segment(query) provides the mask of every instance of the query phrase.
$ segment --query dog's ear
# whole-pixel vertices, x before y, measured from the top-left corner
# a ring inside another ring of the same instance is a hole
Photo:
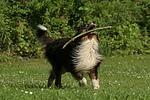
[[[93,23],[93,24],[97,24],[94,20]]]
[[[74,30],[76,31],[80,30],[80,27],[75,27]]]
[[[75,27],[74,30],[78,32],[82,31],[83,29],[87,28],[86,25],[88,24],[84,25],[83,25],[79,27]]]
[[[74,29],[76,32],[76,36],[78,33],[79,35],[81,31],[81,27],[75,27]]]

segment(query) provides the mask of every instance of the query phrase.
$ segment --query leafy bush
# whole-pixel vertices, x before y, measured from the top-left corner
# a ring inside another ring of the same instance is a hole
[[[48,29],[48,35],[56,39],[64,37],[72,37],[75,33],[74,28],[89,22],[95,21],[98,23],[98,27],[112,25],[114,29],[106,30],[99,32],[99,35],[101,43],[100,47],[103,54],[108,55],[126,55],[133,54],[150,53],[149,48],[150,36],[149,32],[150,28],[150,19],[149,14],[150,14],[149,10],[150,4],[149,0],[142,0],[138,1],[130,0],[116,0],[118,1],[104,0],[99,1],[97,0],[43,0],[1,0],[0,3],[0,38],[0,52],[6,51],[10,53],[16,53],[21,56],[36,57],[42,53],[38,51],[40,51],[41,47],[37,41],[35,36],[36,28],[36,24],[41,24],[45,25]]]

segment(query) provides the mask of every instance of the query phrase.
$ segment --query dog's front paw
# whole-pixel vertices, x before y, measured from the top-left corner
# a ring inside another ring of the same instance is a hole
[[[96,86],[94,86],[93,89],[99,89],[101,87],[98,85]]]
[[[82,80],[79,80],[79,85],[82,86],[86,86],[87,85],[87,81],[83,76]]]
[[[98,79],[92,79],[92,83],[93,89],[99,89],[100,88],[99,81]]]

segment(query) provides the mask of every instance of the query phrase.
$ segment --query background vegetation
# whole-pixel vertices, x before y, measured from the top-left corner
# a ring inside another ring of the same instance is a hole
[[[101,43],[100,47],[103,55],[124,55],[137,54],[150,53],[150,11],[149,13],[150,8],[150,4],[149,0],[0,0],[0,41],[0,52],[4,53],[5,51],[9,55],[17,55],[25,57],[36,57],[40,55],[41,46],[40,46],[35,37],[36,27],[37,24],[41,24],[45,25],[48,29],[48,35],[56,39],[63,37],[72,37],[75,33],[74,28],[86,23],[94,21],[98,22],[98,27],[112,25],[113,29],[109,30],[105,30],[100,32],[99,36]]]

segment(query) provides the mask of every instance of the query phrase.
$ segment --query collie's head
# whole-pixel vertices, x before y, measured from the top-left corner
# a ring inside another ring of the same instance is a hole
[[[92,24],[87,24],[83,26],[81,26],[78,30],[76,35],[80,34],[87,31],[94,29],[96,27],[96,23],[94,22],[90,23]],[[97,34],[95,31],[91,31],[93,32],[90,32],[84,35],[79,38],[78,39],[78,40],[83,41],[89,40],[90,39],[94,39],[98,41]]]

